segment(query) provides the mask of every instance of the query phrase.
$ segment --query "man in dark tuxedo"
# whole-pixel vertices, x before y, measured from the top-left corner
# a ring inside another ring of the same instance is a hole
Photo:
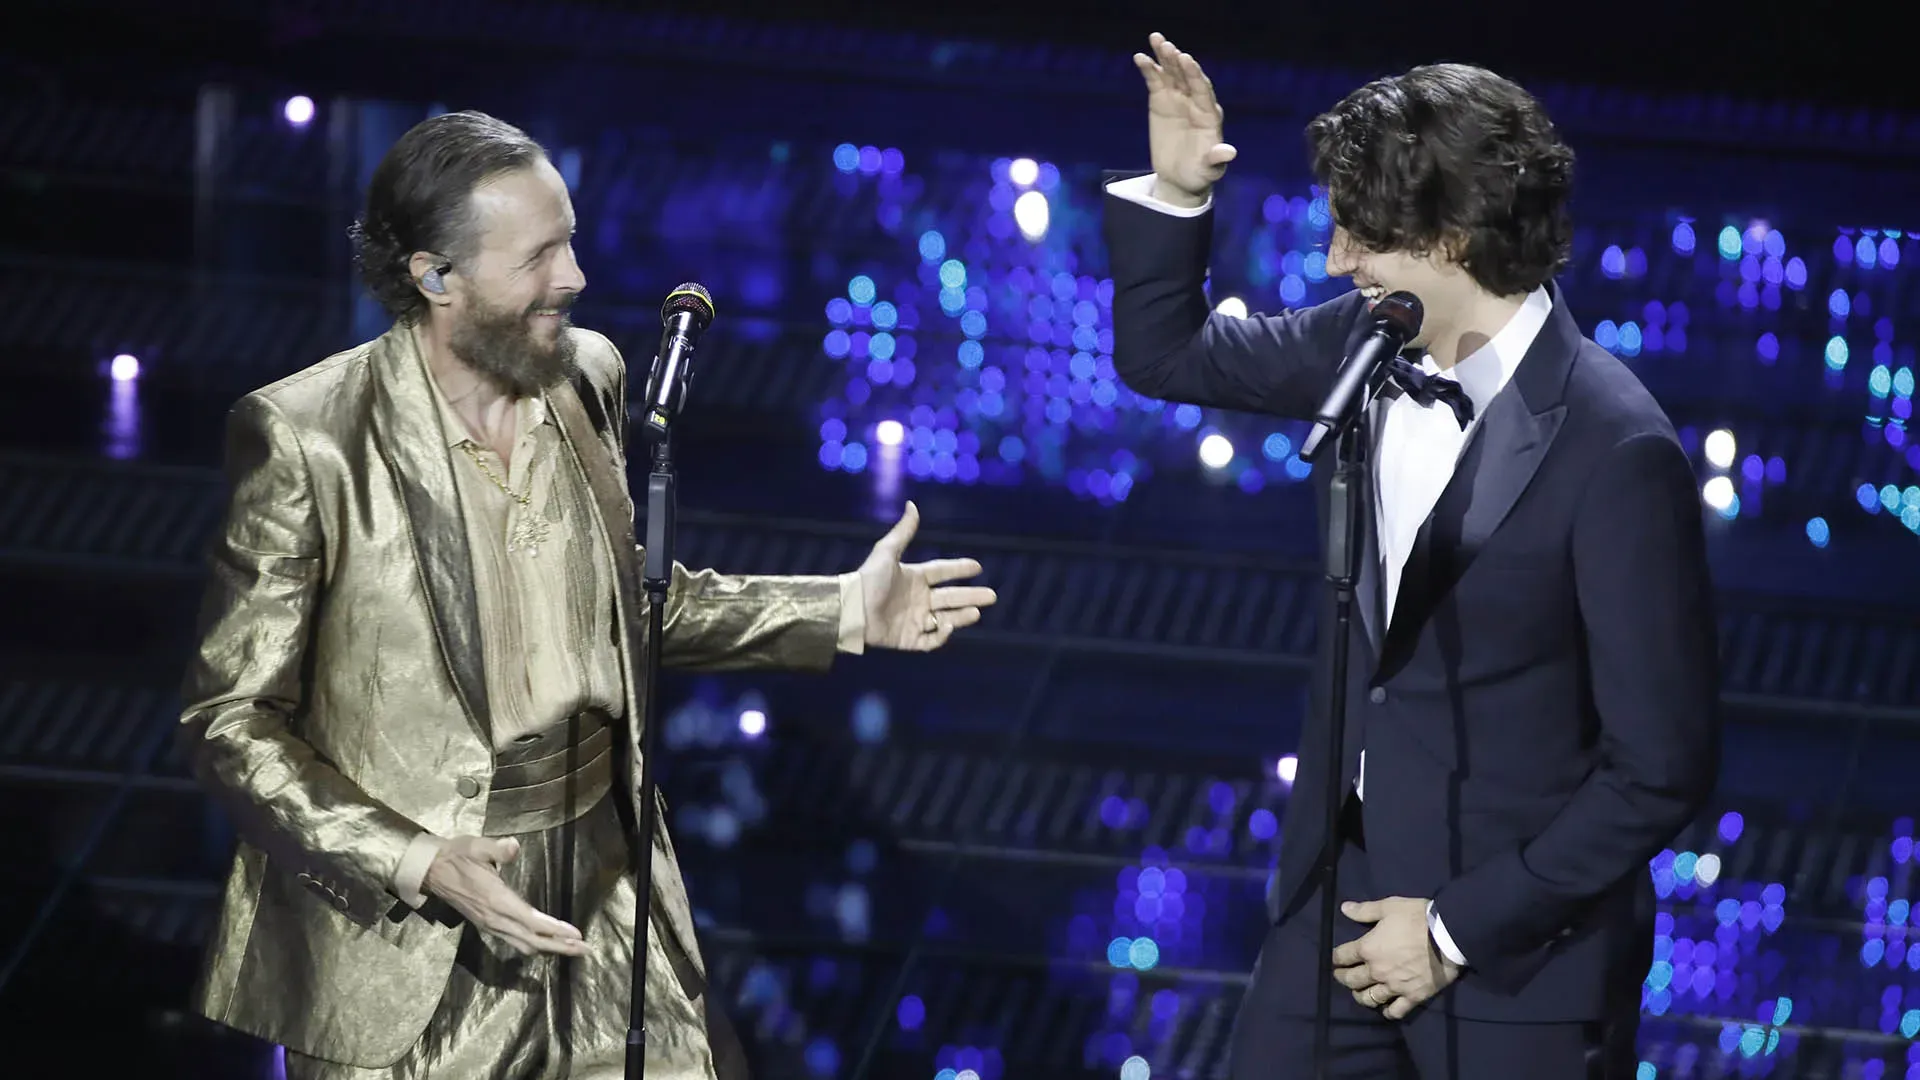
[[[1695,476],[1666,416],[1627,367],[1583,336],[1551,276],[1568,259],[1571,156],[1535,99],[1485,69],[1429,65],[1362,87],[1308,126],[1312,164],[1333,211],[1328,274],[1352,277],[1357,290],[1318,306],[1273,316],[1213,314],[1204,291],[1212,223],[1210,190],[1234,157],[1210,83],[1195,60],[1155,33],[1137,61],[1149,89],[1152,173],[1109,182],[1105,222],[1114,282],[1115,368],[1133,389],[1150,397],[1306,419],[1313,416],[1378,298],[1403,289],[1423,301],[1424,327],[1371,407],[1373,479],[1356,602],[1343,739],[1345,811],[1332,837],[1324,826],[1329,735],[1317,704],[1306,725],[1273,898],[1273,921],[1235,1028],[1233,1078],[1300,1076],[1311,1062],[1315,980],[1330,961],[1336,970],[1332,1075],[1347,1077],[1632,1077],[1640,985],[1651,963],[1653,906],[1647,861],[1700,811],[1717,777],[1717,644]],[[1336,863],[1340,909],[1332,958],[1318,951],[1318,885]],[[1314,695],[1323,701],[1330,678],[1328,633]],[[1327,471],[1315,470],[1324,517]]]

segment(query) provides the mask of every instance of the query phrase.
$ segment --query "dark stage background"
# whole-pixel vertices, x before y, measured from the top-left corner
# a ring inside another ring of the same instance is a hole
[[[588,290],[575,316],[646,363],[666,289],[696,278],[719,300],[683,448],[681,557],[736,572],[849,570],[910,495],[926,519],[917,554],[976,554],[1004,600],[964,642],[937,656],[849,659],[827,677],[674,678],[664,781],[717,982],[763,1078],[1212,1077],[1258,940],[1320,596],[1299,425],[1142,401],[1113,382],[1097,171],[1145,165],[1143,94],[1126,55],[1159,28],[1208,63],[1242,156],[1220,193],[1213,298],[1261,310],[1325,299],[1326,208],[1306,176],[1299,128],[1362,79],[1432,58],[1480,61],[1539,92],[1580,155],[1576,261],[1561,281],[1585,331],[1632,363],[1682,427],[1697,464],[1721,604],[1728,730],[1723,785],[1710,811],[1650,867],[1665,913],[1645,992],[1644,1077],[1920,1077],[1920,933],[1910,929],[1920,710],[1920,449],[1909,443],[1920,313],[1920,116],[1894,6],[1530,5],[1035,3],[710,5],[698,12],[608,3],[208,3],[64,2],[0,32],[0,797],[10,849],[0,864],[0,1048],[6,1075],[272,1077],[273,1049],[213,1031],[181,1012],[232,840],[169,743],[208,534],[220,513],[219,419],[234,397],[383,329],[352,279],[345,236],[369,171],[394,137],[435,109],[480,107],[524,126],[550,148],[574,190]]]

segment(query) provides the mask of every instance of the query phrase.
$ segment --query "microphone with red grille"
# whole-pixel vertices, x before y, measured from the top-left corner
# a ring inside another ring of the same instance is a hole
[[[662,307],[663,335],[649,377],[642,421],[650,438],[661,438],[667,434],[684,401],[697,339],[713,320],[715,309],[709,293],[698,283],[688,282],[677,286],[667,297]]]
[[[1311,464],[1324,450],[1330,438],[1346,428],[1357,411],[1365,406],[1376,370],[1402,350],[1418,335],[1423,318],[1423,308],[1418,298],[1409,292],[1399,291],[1385,296],[1370,310],[1371,327],[1358,344],[1353,347],[1339,369],[1334,385],[1316,414],[1313,427],[1303,442],[1298,456]]]

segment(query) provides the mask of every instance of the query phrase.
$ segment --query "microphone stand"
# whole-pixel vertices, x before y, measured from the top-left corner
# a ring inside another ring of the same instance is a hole
[[[653,444],[652,467],[648,481],[643,586],[649,601],[647,646],[642,676],[643,700],[640,797],[632,846],[635,865],[636,913],[631,974],[630,1022],[627,1037],[624,1077],[628,1080],[644,1080],[647,1037],[644,1019],[647,961],[650,946],[653,867],[653,836],[657,806],[655,767],[657,736],[661,722],[660,685],[665,609],[672,576],[676,505],[671,426],[662,412],[653,412],[648,425]],[[680,401],[678,392],[668,400]]]
[[[1338,907],[1338,852],[1341,812],[1349,786],[1344,772],[1345,740],[1350,643],[1361,552],[1365,550],[1371,497],[1369,409],[1373,394],[1366,393],[1338,435],[1336,469],[1330,482],[1324,569],[1334,597],[1334,619],[1331,661],[1331,684],[1326,698],[1329,721],[1329,750],[1325,765],[1325,833],[1318,935],[1320,969],[1316,990],[1314,1041],[1315,1078],[1328,1080],[1331,1061],[1331,1010],[1333,987],[1334,924]],[[1377,389],[1369,379],[1369,390]]]

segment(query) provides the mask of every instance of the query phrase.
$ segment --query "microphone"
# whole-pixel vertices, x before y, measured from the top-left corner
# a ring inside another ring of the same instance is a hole
[[[689,381],[696,340],[714,319],[715,309],[708,291],[698,283],[686,282],[670,292],[662,306],[663,335],[649,377],[643,421],[648,434],[656,439],[665,437],[684,400],[686,385]]]
[[[1364,407],[1375,371],[1389,359],[1397,355],[1419,332],[1423,318],[1422,304],[1416,296],[1403,290],[1383,297],[1371,310],[1372,326],[1358,344],[1352,347],[1338,372],[1333,386],[1316,415],[1313,428],[1303,442],[1298,456],[1311,464],[1323,451],[1328,437],[1345,430],[1357,409]]]

